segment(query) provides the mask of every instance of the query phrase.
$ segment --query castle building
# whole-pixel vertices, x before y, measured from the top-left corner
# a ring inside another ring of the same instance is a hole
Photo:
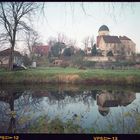
[[[131,55],[135,54],[136,50],[136,46],[135,48],[136,45],[131,39],[125,36],[120,36],[119,38],[121,42],[125,47],[124,46],[124,51],[126,56],[133,56]]]
[[[99,49],[102,54],[102,56],[112,56],[117,57],[121,56],[130,57],[134,54],[135,54],[136,49],[135,48],[136,45],[132,40],[125,36],[111,36],[109,33],[109,28],[105,25],[103,25],[99,28],[98,33],[97,40],[96,44],[98,49]]]

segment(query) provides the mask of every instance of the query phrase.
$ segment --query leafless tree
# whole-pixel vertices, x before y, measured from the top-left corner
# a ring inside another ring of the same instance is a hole
[[[70,47],[76,48],[76,43],[78,42],[74,39],[68,39],[67,41],[67,45]]]
[[[27,47],[30,54],[30,58],[32,59],[33,55],[33,47],[39,43],[40,42],[39,39],[39,35],[36,31],[32,30],[30,32],[29,30],[25,36],[26,47]]]
[[[27,31],[31,30],[31,29],[28,24],[28,22],[26,22],[29,17],[31,17],[31,14],[39,7],[38,3],[34,2],[0,2],[0,23],[4,30],[3,31],[3,35],[5,38],[9,43],[11,47],[11,52],[9,58],[9,70],[12,70],[13,68],[14,50],[16,42],[17,36],[18,38],[17,34],[21,31]]]
[[[76,40],[72,39],[68,37],[64,34],[62,33],[58,33],[58,36],[56,37],[49,37],[47,41],[48,45],[53,46],[54,43],[57,42],[65,43],[67,46],[75,46],[76,44]]]
[[[85,49],[89,47],[90,47],[90,36],[88,36],[84,38],[82,42],[84,46]]]
[[[49,37],[47,41],[47,42],[49,46],[53,46],[55,43],[56,41],[57,43],[57,39],[53,37]]]
[[[68,40],[66,35],[62,33],[58,33],[57,40],[58,42],[62,42],[66,44],[67,44],[67,40]]]
[[[94,36],[91,36],[90,39],[90,43],[91,47],[93,47],[95,43]]]
[[[82,42],[83,43],[85,48],[90,47],[92,47],[95,43],[94,36],[88,36],[84,38]]]

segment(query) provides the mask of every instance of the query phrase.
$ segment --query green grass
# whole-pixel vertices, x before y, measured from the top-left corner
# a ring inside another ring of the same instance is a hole
[[[105,83],[106,81],[111,82],[117,83],[117,82],[135,85],[138,85],[140,82],[140,70],[136,69],[126,70],[122,70],[96,69],[92,69],[80,70],[76,68],[66,67],[68,68],[54,67],[40,67],[35,69],[31,69],[20,71],[14,71],[10,72],[2,70],[0,70],[0,83],[57,83],[61,82],[65,83],[65,81],[68,83],[73,83],[90,82],[86,80],[90,80],[91,84],[92,82],[94,83],[99,80],[104,82]]]
[[[103,129],[99,124],[101,123],[98,121],[94,121],[92,127],[86,128],[83,127],[79,124],[73,119],[69,119],[65,121],[64,121],[56,116],[54,119],[50,119],[49,116],[45,115],[44,116],[40,116],[34,121],[36,122],[31,123],[27,129],[26,127],[26,133],[44,133],[65,134],[78,134],[82,133],[86,134],[90,133],[91,134],[139,134],[140,132],[140,113],[134,110],[132,110],[121,114],[120,117],[111,118],[107,120],[107,125],[106,123]],[[124,122],[123,119],[127,119],[128,118],[131,120],[135,120],[136,123],[131,127],[129,126],[131,125],[127,123],[129,122]],[[20,119],[18,123],[21,124],[19,125],[26,123],[26,118],[22,118],[22,124]],[[19,131],[21,131],[20,133],[25,130]],[[32,119],[32,118],[33,117],[29,118]]]

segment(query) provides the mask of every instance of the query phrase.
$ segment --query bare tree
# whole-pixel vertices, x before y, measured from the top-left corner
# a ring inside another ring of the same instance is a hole
[[[88,36],[84,38],[82,42],[83,43],[85,48],[92,47],[95,43],[94,36]]]
[[[9,58],[9,70],[11,70],[13,69],[14,51],[15,46],[17,37],[17,33],[24,30],[24,31],[28,31],[32,29],[28,26],[27,22],[28,16],[26,15],[31,15],[34,10],[38,8],[38,3],[34,2],[0,2],[0,23],[4,30],[3,34],[8,41],[11,47],[11,52]]]
[[[68,40],[66,35],[62,33],[58,33],[57,40],[58,42],[62,42],[66,44],[67,44],[67,40]]]
[[[57,36],[58,37],[49,37],[47,41],[47,43],[51,46],[53,46],[56,42],[63,43],[67,44],[68,40],[68,39],[66,35],[62,33],[58,33]]]
[[[95,43],[94,36],[91,36],[90,39],[90,46],[93,47]]]
[[[87,54],[91,54],[92,47],[93,47],[95,43],[94,36],[88,36],[84,38],[82,42],[84,46],[84,50],[86,53]]]
[[[58,40],[54,37],[49,37],[47,41],[47,42],[49,46],[53,46],[57,41]]]
[[[82,42],[84,46],[85,49],[89,47],[90,45],[90,37],[88,36],[84,38]]]
[[[29,52],[30,53],[30,57],[32,60],[33,54],[33,46],[34,48],[36,44],[37,45],[39,41],[39,35],[36,31],[32,30],[30,31],[28,31],[25,37],[25,41]]]
[[[75,49],[77,41],[74,39],[68,39],[67,41],[67,45],[70,47],[74,47]]]

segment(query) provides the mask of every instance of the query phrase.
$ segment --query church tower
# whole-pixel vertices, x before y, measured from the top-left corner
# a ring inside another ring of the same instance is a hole
[[[109,29],[106,25],[102,25],[99,29],[98,34],[100,36],[105,35],[109,35]]]
[[[99,29],[98,31],[97,42],[96,41],[97,49],[99,47],[99,43],[101,38],[103,37],[101,36],[108,36],[109,34],[109,29],[106,25],[102,25]]]

